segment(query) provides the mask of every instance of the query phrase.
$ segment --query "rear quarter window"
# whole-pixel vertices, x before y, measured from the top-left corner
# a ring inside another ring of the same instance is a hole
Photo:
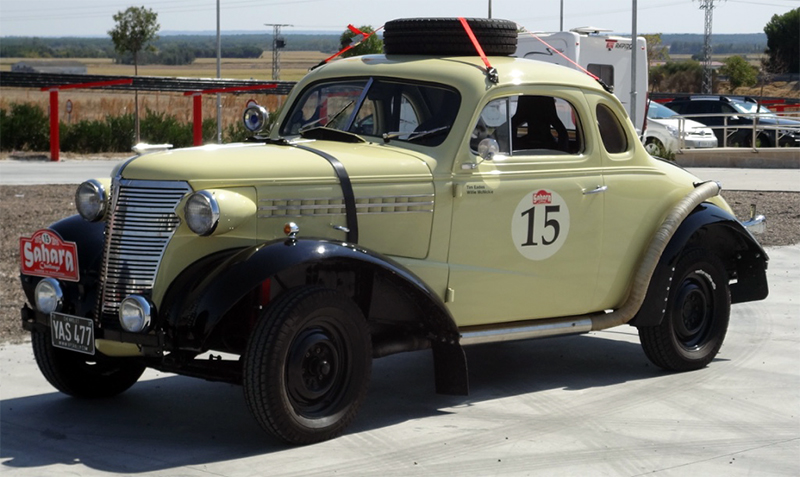
[[[598,104],[596,110],[598,126],[603,144],[607,152],[613,154],[625,152],[629,149],[629,142],[624,129],[619,119],[613,111],[604,104]]]

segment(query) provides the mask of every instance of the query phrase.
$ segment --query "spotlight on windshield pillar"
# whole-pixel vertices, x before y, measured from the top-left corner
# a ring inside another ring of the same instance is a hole
[[[266,125],[268,114],[267,110],[262,106],[256,105],[252,105],[245,110],[243,116],[243,121],[246,128],[253,133],[261,131]]]

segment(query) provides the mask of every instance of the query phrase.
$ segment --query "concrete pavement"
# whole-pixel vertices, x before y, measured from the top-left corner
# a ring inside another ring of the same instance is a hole
[[[764,301],[734,305],[728,335],[719,355],[705,370],[670,375],[650,365],[640,347],[635,329],[627,326],[581,336],[467,347],[472,389],[469,398],[434,395],[430,352],[403,354],[376,360],[366,405],[343,437],[306,447],[285,447],[264,434],[251,419],[239,387],[148,371],[143,379],[123,395],[111,400],[82,401],[61,395],[51,388],[37,370],[28,344],[0,346],[0,473],[12,476],[68,475],[229,476],[380,476],[439,475],[447,476],[522,475],[727,475],[800,476],[800,304],[797,293],[800,280],[800,245],[770,249],[770,297]]]

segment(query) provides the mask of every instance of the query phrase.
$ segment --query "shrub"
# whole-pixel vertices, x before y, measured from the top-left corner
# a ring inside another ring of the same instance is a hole
[[[9,151],[15,150],[36,151],[44,151],[49,150],[49,120],[44,110],[37,105],[28,103],[16,103],[11,105],[10,113],[4,109],[0,111],[0,150]]]

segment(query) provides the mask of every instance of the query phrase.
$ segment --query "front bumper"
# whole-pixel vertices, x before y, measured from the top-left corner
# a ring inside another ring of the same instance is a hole
[[[707,136],[705,135],[701,136],[687,135],[684,139],[685,148],[712,148],[717,147],[718,143],[716,136]]]
[[[163,356],[168,346],[165,334],[161,331],[145,334],[131,333],[123,331],[105,329],[97,326],[95,321],[94,334],[97,349],[105,354],[105,350],[113,349],[115,344],[127,344],[136,346],[136,355],[155,356]],[[22,327],[26,330],[46,333],[50,331],[49,318],[46,314],[36,311],[25,304],[21,310]]]

